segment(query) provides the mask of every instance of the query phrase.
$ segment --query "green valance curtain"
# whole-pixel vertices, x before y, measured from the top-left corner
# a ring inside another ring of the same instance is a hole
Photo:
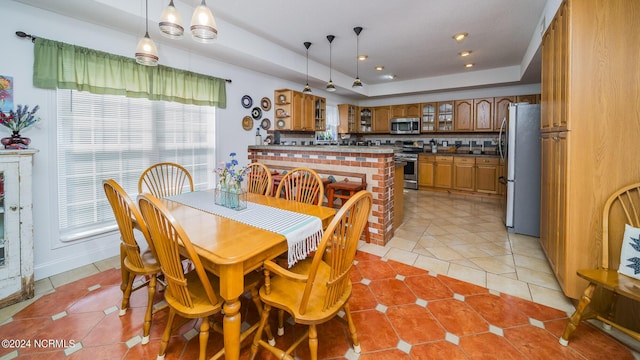
[[[101,94],[125,95],[131,97],[141,97],[157,100],[172,101],[185,104],[206,105],[226,108],[226,81],[223,79],[160,65],[153,67],[136,64],[135,59],[37,37],[35,41],[35,51],[33,83],[35,87],[49,89],[73,89]]]

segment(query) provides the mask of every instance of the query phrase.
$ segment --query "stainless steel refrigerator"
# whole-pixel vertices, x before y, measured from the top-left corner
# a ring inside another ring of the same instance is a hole
[[[517,103],[509,106],[508,119],[504,119],[501,131],[499,150],[507,165],[506,192],[506,205],[505,224],[509,232],[538,237],[540,236],[540,187],[541,165],[540,104]]]

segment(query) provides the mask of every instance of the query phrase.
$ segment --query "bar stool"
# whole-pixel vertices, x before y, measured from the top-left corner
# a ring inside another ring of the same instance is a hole
[[[325,187],[328,203],[328,207],[334,207],[334,202],[336,198],[341,200],[341,205],[343,204],[360,190],[366,190],[366,183],[349,181],[346,177],[343,181],[335,182],[327,184]],[[370,243],[369,225],[368,221],[364,231],[366,242]]]

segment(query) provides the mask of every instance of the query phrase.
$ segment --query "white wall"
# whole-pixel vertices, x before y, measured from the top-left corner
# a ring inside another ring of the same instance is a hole
[[[14,103],[42,107],[39,113],[43,121],[37,126],[26,131],[22,134],[32,139],[31,147],[41,151],[34,157],[34,233],[35,273],[36,280],[82,266],[118,254],[118,236],[114,233],[71,243],[62,243],[59,239],[57,216],[56,149],[55,127],[56,111],[55,92],[32,87],[33,44],[28,40],[15,37],[15,31],[23,31],[30,34],[125,56],[132,56],[140,35],[122,33],[10,1],[2,1],[3,29],[0,33],[0,42],[3,46],[3,55],[0,61],[0,75],[12,76],[14,80]],[[299,89],[301,84],[293,83],[252,71],[216,61],[172,47],[168,41],[160,42],[155,38],[159,50],[160,62],[165,65],[234,80],[227,87],[227,109],[218,109],[217,116],[218,125],[217,130],[218,158],[216,163],[225,159],[230,152],[237,152],[240,162],[246,162],[247,146],[254,143],[255,130],[245,132],[241,125],[242,118],[250,114],[250,110],[242,107],[240,100],[243,95],[250,95],[258,107],[262,96],[272,98],[274,89],[284,88]],[[452,99],[450,93],[425,97],[414,96],[388,100],[384,104],[436,100],[440,95],[445,99]],[[326,97],[329,105],[341,103],[355,103],[339,96],[313,89],[317,95]],[[499,95],[510,94],[526,94],[533,88],[498,88]],[[486,90],[478,90],[454,95],[472,97],[493,96]],[[273,108],[262,116],[273,120]],[[0,130],[1,137],[10,133],[6,130]],[[181,41],[192,41],[188,38]]]

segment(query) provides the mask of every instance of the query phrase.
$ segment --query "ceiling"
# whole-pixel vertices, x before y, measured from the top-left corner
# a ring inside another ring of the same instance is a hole
[[[330,76],[338,88],[337,94],[360,99],[514,84],[540,83],[540,52],[534,34],[540,31],[546,0],[324,0],[320,1],[286,0],[207,0],[218,23],[219,36],[214,44],[195,43],[188,36],[178,41],[163,38],[157,28],[157,21],[168,0],[149,0],[149,34],[158,45],[161,64],[166,44],[208,57],[299,83],[301,90],[306,80],[307,68],[304,41],[310,41],[308,74],[312,89],[323,89]],[[144,35],[145,1],[140,0],[13,0],[137,36]],[[353,30],[355,26],[363,27],[359,40],[359,53],[369,55],[367,60],[358,62],[357,72],[365,85],[360,91],[350,88],[356,73],[356,36]],[[187,30],[193,10],[201,0],[174,0],[175,6],[182,15],[183,25]],[[460,44],[451,37],[460,31],[470,35]],[[457,55],[465,49],[473,53],[465,59]],[[476,65],[468,70],[462,65],[470,61]],[[330,59],[329,34],[334,35]],[[390,81],[382,76],[393,74],[396,78]],[[383,71],[374,70],[377,65],[385,66]]]

